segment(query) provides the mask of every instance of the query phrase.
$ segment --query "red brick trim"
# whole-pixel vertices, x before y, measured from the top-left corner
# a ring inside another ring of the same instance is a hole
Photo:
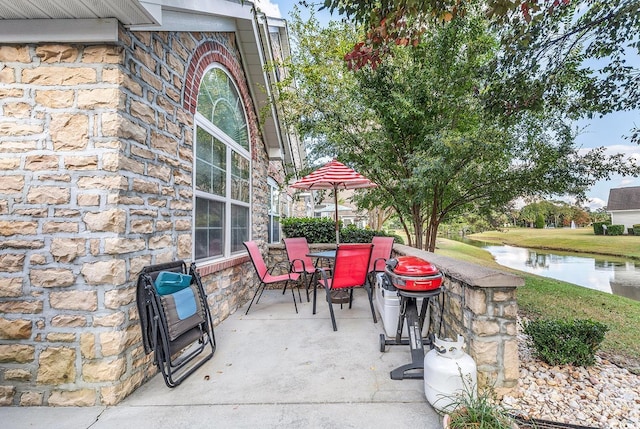
[[[246,79],[241,65],[228,49],[220,43],[215,41],[207,40],[200,44],[196,49],[187,68],[183,98],[183,107],[191,113],[195,115],[197,104],[197,98],[200,84],[205,72],[210,65],[216,63],[220,64],[226,68],[233,78],[238,88],[249,117],[247,119],[253,122],[252,107],[252,102],[249,92]]]
[[[197,272],[203,277],[235,266],[243,264],[250,260],[248,255],[243,255],[221,261],[206,263],[198,267],[197,268]]]

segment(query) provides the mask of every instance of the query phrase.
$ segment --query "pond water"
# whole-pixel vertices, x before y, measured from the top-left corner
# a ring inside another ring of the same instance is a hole
[[[489,251],[500,265],[514,269],[575,284],[581,286],[629,298],[640,301],[640,261],[628,260],[603,256],[588,256],[561,252],[553,253],[542,250],[536,250],[504,245],[497,245],[474,240],[464,239],[466,243],[475,245]]]

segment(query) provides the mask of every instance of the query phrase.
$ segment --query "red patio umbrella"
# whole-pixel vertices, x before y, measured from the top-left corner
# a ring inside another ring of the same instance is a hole
[[[338,204],[338,199],[337,194],[339,189],[348,189],[371,188],[378,185],[335,159],[322,167],[293,183],[291,187],[299,189],[310,190],[317,190],[330,189],[334,191],[335,207],[336,235],[336,243],[339,243]]]

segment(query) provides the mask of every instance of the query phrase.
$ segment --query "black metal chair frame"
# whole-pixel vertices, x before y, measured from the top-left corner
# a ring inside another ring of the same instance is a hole
[[[171,388],[178,385],[213,356],[216,346],[212,318],[201,279],[196,270],[195,263],[191,264],[188,271],[185,261],[180,260],[172,262],[148,266],[144,267],[138,278],[137,291],[137,303],[142,330],[144,347],[147,354],[154,351],[154,362],[162,374],[166,385]],[[153,283],[161,271],[169,271],[192,275],[191,286],[195,286],[197,293],[196,299],[200,300],[201,308],[201,321],[181,334],[173,340],[170,339],[168,319],[163,307],[162,298],[158,293]]]
[[[292,271],[294,265],[287,262],[283,262],[276,264],[271,267],[267,266],[262,255],[258,249],[254,247],[257,253],[252,256],[251,243],[255,246],[254,242],[244,242],[243,244],[248,252],[249,258],[260,282],[245,313],[247,315],[253,304],[258,303],[267,285],[285,282],[282,291],[283,296],[290,282],[297,282],[300,278],[300,274]],[[274,275],[273,273],[278,266],[287,266],[287,274]],[[291,291],[296,313],[298,313],[297,305],[292,285]],[[300,302],[302,302],[299,287],[298,292]],[[261,268],[265,271],[261,275]]]

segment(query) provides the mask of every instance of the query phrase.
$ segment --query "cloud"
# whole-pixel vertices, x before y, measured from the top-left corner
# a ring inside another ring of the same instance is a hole
[[[599,198],[589,198],[589,200],[583,205],[587,207],[592,211],[594,211],[605,206],[606,206],[606,202],[603,200]]]
[[[640,159],[640,146],[636,145],[631,145],[617,144],[615,145],[605,146],[605,150],[604,153],[608,155],[612,155],[620,153],[625,154],[627,157],[635,159]],[[578,153],[582,155],[594,148],[582,148],[578,150]]]
[[[620,185],[623,187],[628,186],[634,184],[635,180],[634,178],[624,178],[620,181]]]
[[[270,0],[253,0],[257,8],[264,13],[269,17],[277,18],[281,18],[282,16],[278,5],[274,3]]]

